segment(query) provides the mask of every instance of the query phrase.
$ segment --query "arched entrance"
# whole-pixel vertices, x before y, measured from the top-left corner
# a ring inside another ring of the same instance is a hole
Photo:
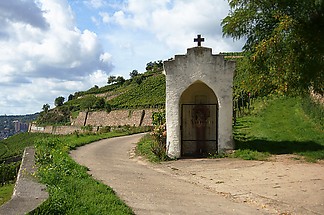
[[[196,81],[185,90],[182,94],[180,100],[180,109],[181,123],[180,127],[181,131],[181,156],[190,156],[199,157],[217,153],[218,147],[218,105],[217,98],[213,90],[204,83],[200,81]]]

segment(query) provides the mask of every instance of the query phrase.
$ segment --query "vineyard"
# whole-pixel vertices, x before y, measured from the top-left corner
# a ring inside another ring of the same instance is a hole
[[[2,163],[6,161],[7,160],[13,159],[13,157],[20,157],[24,151],[25,147],[34,145],[35,140],[41,138],[47,137],[48,135],[49,134],[31,133],[21,133],[16,135],[15,135],[7,139],[3,140],[0,141],[0,163]]]
[[[152,76],[143,81],[140,85],[134,85],[124,93],[110,100],[110,103],[113,109],[128,109],[139,108],[160,107],[164,107],[165,103],[165,77],[162,73],[161,75]]]
[[[0,180],[1,186],[14,182],[16,178],[20,165],[21,157],[25,147],[34,145],[36,140],[51,136],[48,134],[26,133],[21,133],[4,140],[0,140]]]
[[[116,84],[104,86],[104,87],[95,89],[91,88],[90,90],[82,92],[78,92],[75,94],[77,98],[67,102],[64,105],[69,107],[70,110],[84,110],[83,103],[87,100],[92,96],[105,98],[106,102],[110,105],[112,109],[131,109],[136,108],[149,107],[164,106],[165,100],[165,76],[162,74],[158,74],[150,75],[144,74],[140,76],[140,82],[133,80],[127,80],[121,85]],[[99,109],[95,107],[91,107],[92,111],[93,110]]]

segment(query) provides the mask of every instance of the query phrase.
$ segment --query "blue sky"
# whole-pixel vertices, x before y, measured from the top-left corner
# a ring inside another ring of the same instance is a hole
[[[13,1],[0,1],[0,47],[0,115],[25,114],[39,112],[44,104],[48,103],[52,108],[54,99],[59,96],[66,96],[77,91],[86,90],[95,85],[102,86],[106,84],[108,75],[123,75],[126,79],[134,68],[143,73],[147,62],[168,59],[176,54],[185,54],[187,48],[195,46],[193,39],[197,34],[202,34],[205,39],[203,46],[212,48],[214,53],[240,51],[244,41],[234,41],[230,38],[223,38],[220,24],[222,19],[229,13],[227,0],[84,0],[17,0]]]

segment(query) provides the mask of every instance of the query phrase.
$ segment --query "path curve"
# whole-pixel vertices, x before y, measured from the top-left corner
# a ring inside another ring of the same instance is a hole
[[[86,166],[90,169],[89,173],[95,178],[112,187],[119,197],[125,201],[133,210],[137,214],[250,214],[261,214],[258,209],[237,203],[230,200],[211,190],[169,174],[158,168],[154,168],[155,165],[140,162],[139,160],[132,158],[131,153],[135,143],[144,135],[138,134],[136,135],[127,136],[103,140],[81,147],[71,152],[72,158],[82,165]]]
[[[272,161],[248,161],[236,159],[184,159],[156,164],[149,163],[142,159],[134,156],[134,146],[144,134],[107,139],[81,147],[71,152],[71,156],[78,162],[90,169],[89,174],[116,190],[117,195],[129,205],[136,214],[291,214],[312,214],[317,215],[324,214],[324,162],[308,163],[295,159],[294,155],[281,155],[273,156]]]

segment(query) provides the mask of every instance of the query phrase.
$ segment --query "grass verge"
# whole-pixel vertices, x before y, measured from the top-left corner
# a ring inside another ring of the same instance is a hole
[[[113,190],[109,187],[93,179],[87,172],[87,168],[76,163],[69,155],[70,150],[83,145],[102,139],[126,135],[139,132],[139,130],[133,131],[120,131],[101,134],[77,134],[65,136],[60,136],[41,139],[36,142],[36,160],[38,167],[39,165],[37,174],[41,183],[47,184],[47,189],[49,193],[49,198],[39,207],[29,214],[133,214],[132,210],[116,196]]]
[[[322,126],[311,119],[306,115],[302,108],[302,102],[300,98],[283,97],[271,101],[264,110],[257,114],[252,116],[247,116],[237,119],[237,123],[234,129],[234,137],[237,149],[233,156],[245,159],[252,159],[263,160],[273,154],[295,154],[304,156],[307,161],[314,162],[318,160],[324,159],[324,134]]]
[[[137,145],[136,150],[136,154],[139,155],[143,156],[151,162],[158,163],[164,161],[171,160],[165,154],[165,152],[163,156],[159,156],[152,152],[155,150],[158,144],[157,143],[153,136],[150,134],[146,134],[145,136],[141,138],[141,139]]]
[[[14,188],[15,184],[14,182],[12,183],[6,184],[2,186],[0,186],[0,206],[4,204],[5,203],[10,200],[13,193]]]

